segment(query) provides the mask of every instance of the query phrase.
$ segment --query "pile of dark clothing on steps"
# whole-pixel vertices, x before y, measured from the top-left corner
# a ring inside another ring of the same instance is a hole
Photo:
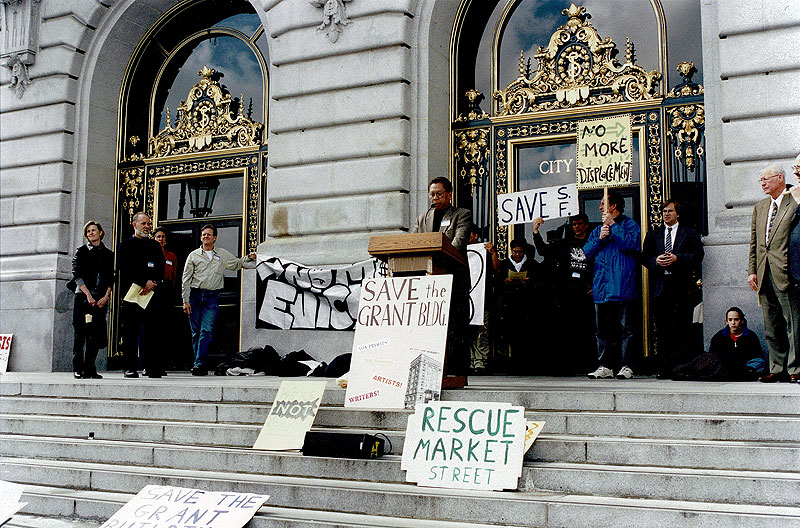
[[[330,364],[316,360],[303,350],[294,351],[282,356],[270,344],[263,347],[254,347],[240,353],[217,367],[214,375],[225,376],[223,375],[238,376],[244,375],[251,376],[272,376],[291,377],[308,376],[337,378],[349,371],[351,355],[350,353],[342,354],[336,357]]]

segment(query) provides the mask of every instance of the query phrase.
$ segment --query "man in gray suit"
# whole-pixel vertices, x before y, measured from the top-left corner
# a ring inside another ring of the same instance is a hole
[[[789,266],[788,259],[791,221],[798,205],[793,196],[786,192],[785,172],[778,165],[771,165],[761,170],[759,181],[767,197],[756,204],[752,214],[748,285],[758,294],[763,313],[766,340],[768,345],[770,358],[770,373],[758,379],[763,382],[800,381],[800,357],[798,353],[798,339],[800,335],[800,293],[792,285],[788,270]]]
[[[446,177],[437,177],[430,181],[429,189],[430,205],[428,210],[417,218],[413,233],[442,232],[449,238],[453,246],[464,253],[469,240],[469,231],[472,220],[472,214],[469,210],[452,206],[452,183]]]

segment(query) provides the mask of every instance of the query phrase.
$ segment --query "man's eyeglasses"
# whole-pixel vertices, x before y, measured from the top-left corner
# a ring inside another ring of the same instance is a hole
[[[446,193],[446,191],[433,191],[435,192],[430,192],[429,195],[432,198],[439,198],[445,195]]]
[[[759,183],[764,183],[780,175],[777,174],[775,174],[768,176],[764,177],[760,177],[758,180]]]

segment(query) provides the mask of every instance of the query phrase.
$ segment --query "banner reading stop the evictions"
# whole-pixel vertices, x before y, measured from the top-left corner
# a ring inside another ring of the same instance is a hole
[[[414,414],[409,416],[401,464],[401,468],[407,472],[406,480],[424,486],[448,488],[493,490],[516,489],[522,472],[526,427],[524,408],[505,403],[451,401],[453,402],[433,402],[417,406]]]
[[[633,159],[633,149],[630,114],[606,118],[578,121],[576,177],[578,189],[589,189],[630,185],[632,181]]]
[[[452,274],[431,276],[388,278],[365,278],[362,285],[345,402],[345,406],[384,409],[413,408],[417,403],[438,400],[440,393],[452,287]]]

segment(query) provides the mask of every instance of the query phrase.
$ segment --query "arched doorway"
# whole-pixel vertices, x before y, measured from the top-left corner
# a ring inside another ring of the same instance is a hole
[[[219,231],[218,245],[238,255],[254,250],[263,237],[267,151],[265,131],[268,85],[266,37],[259,18],[251,4],[243,0],[224,1],[192,0],[183,2],[164,14],[140,43],[126,71],[121,94],[114,235],[116,243],[131,235],[130,220],[137,211],[146,211],[167,233],[167,248],[177,255],[177,280],[172,292],[173,306],[164,323],[163,350],[168,354],[167,365],[176,368],[186,367],[191,356],[188,322],[181,312],[180,275],[187,254],[198,246],[201,226],[211,222]],[[230,272],[225,277],[210,362],[239,351],[241,319],[241,283],[239,275]],[[119,325],[116,305],[112,310],[110,368],[118,361]]]
[[[496,197],[502,194],[575,182],[577,124],[583,120],[630,114],[633,134],[633,168],[631,181],[617,189],[625,197],[626,211],[641,227],[642,235],[661,223],[660,204],[668,197],[684,202],[683,220],[707,233],[703,125],[703,88],[692,77],[702,73],[698,1],[661,3],[657,0],[630,1],[623,5],[609,0],[588,1],[580,7],[567,1],[502,0],[494,2],[462,1],[451,44],[452,69],[451,122],[454,163],[451,170],[457,185],[459,205],[472,208],[475,220],[503,257],[509,253],[511,240],[522,237],[531,242],[532,224],[497,225]],[[657,350],[652,338],[646,270],[641,271],[642,310],[641,350],[646,357]],[[568,319],[546,321],[541,330],[548,354],[558,354],[558,336],[570,331]],[[593,221],[599,220],[598,206],[604,191],[595,189],[579,192],[580,209]],[[556,238],[564,235],[566,227],[564,218],[546,221],[542,229]]]

